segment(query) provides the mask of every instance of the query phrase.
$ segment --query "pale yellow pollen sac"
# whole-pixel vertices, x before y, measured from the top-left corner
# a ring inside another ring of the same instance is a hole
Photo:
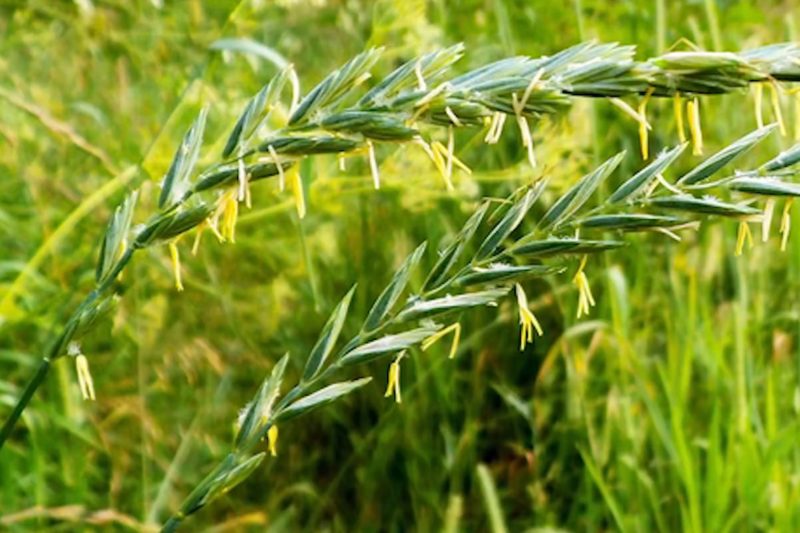
[[[649,157],[649,142],[648,133],[649,125],[646,119],[646,107],[654,90],[651,86],[647,91],[639,105],[638,114],[640,118],[639,123],[639,136],[642,159],[646,161]]]
[[[501,137],[504,125],[507,115],[500,112],[493,113],[487,132],[484,138],[484,142],[488,144],[496,144]]]
[[[790,211],[794,200],[793,198],[789,198],[786,202],[783,212],[782,217],[780,229],[781,238],[781,251],[785,251],[788,241],[788,239],[791,227],[791,215]]]
[[[590,307],[595,306],[595,302],[586,276],[584,270],[588,257],[589,256],[583,256],[578,271],[573,279],[574,283],[578,289],[579,293],[579,297],[577,313],[577,318],[580,318],[584,315],[588,315],[590,311]]]
[[[701,125],[699,103],[699,99],[695,97],[687,103],[687,111],[689,118],[689,122],[690,132],[692,139],[694,155],[702,155],[703,151],[703,139]]]
[[[273,164],[275,164],[277,168],[279,176],[279,189],[282,193],[285,189],[285,185],[286,181],[285,174],[277,153],[273,146],[271,144],[268,146],[268,150],[272,159]]]
[[[373,143],[371,141],[367,141],[369,164],[372,176],[374,188],[376,189],[380,189],[380,177]]]
[[[244,160],[240,157],[238,161],[238,185],[239,183],[238,199],[240,202],[244,201],[247,193],[247,178]]]
[[[417,81],[418,89],[422,91],[427,91],[427,84],[424,77],[422,70],[422,65],[421,61],[417,61],[414,70]]]
[[[753,84],[754,106],[755,116],[758,129],[764,127],[764,123],[762,107],[763,93],[763,85],[760,83]]]
[[[278,427],[276,425],[272,425],[267,432],[268,447],[270,455],[273,457],[277,456],[277,445],[279,433]]]
[[[452,126],[448,128],[448,143],[447,148],[446,171],[446,181],[448,190],[453,191],[452,177],[453,171],[454,149],[454,137],[453,128]]]
[[[182,292],[184,289],[182,282],[182,278],[180,260],[179,251],[177,245],[177,239],[169,242],[168,246],[169,248],[175,284],[176,290]]]
[[[771,101],[775,118],[778,123],[780,132],[782,136],[785,136],[787,132],[786,131],[781,108],[777,82],[773,82],[768,84],[771,92]]]
[[[452,123],[454,125],[457,127],[462,127],[463,125],[460,120],[457,116],[448,105],[445,108],[445,112]]]
[[[794,135],[796,141],[800,141],[800,91],[796,91],[794,94],[794,122],[795,126]]]
[[[390,365],[388,372],[387,388],[384,397],[390,397],[393,393],[397,404],[402,402],[400,386],[400,362],[406,352],[402,352]]]
[[[519,115],[516,116],[517,121],[524,147],[526,148],[528,161],[532,168],[536,168],[537,164],[534,151],[534,146],[529,124],[526,117]]]
[[[748,224],[746,220],[740,220],[739,225],[735,254],[735,256],[739,256],[742,254],[745,242],[746,240],[749,245],[750,249],[754,246],[752,234]]]
[[[515,286],[521,328],[520,343],[520,351],[523,351],[526,345],[533,342],[533,335],[534,329],[539,336],[543,336],[543,330],[539,322],[530,309],[528,303],[527,296],[518,282]]]
[[[306,207],[305,196],[301,176],[299,170],[296,168],[291,168],[290,173],[293,196],[294,197],[296,210],[300,219],[304,218],[306,214]]]
[[[89,368],[88,359],[82,353],[78,344],[73,342],[68,346],[68,355],[75,357],[76,371],[79,383],[79,387],[84,400],[96,400],[92,376]]]
[[[459,322],[457,322],[435,333],[423,341],[420,348],[424,351],[448,334],[453,332],[453,338],[448,357],[450,359],[454,359],[456,355],[460,340],[461,330],[461,326]]]
[[[440,155],[426,142],[420,137],[417,139],[417,143],[421,146],[423,150],[428,156],[434,164],[440,174],[445,178],[445,170],[443,162]]]
[[[673,99],[673,109],[675,117],[675,122],[678,133],[680,143],[686,142],[686,135],[684,126],[683,109],[683,102],[680,93],[676,93]]]
[[[220,233],[225,241],[235,242],[235,228],[238,217],[238,202],[236,196],[237,192],[235,188],[229,188],[221,197],[217,212],[215,215],[218,219],[221,214],[221,222]]]
[[[762,242],[767,242],[768,240],[776,203],[774,198],[769,198],[766,202],[764,211],[762,219]]]

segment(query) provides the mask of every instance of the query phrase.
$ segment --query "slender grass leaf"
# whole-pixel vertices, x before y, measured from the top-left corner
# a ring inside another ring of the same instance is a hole
[[[435,83],[441,74],[462,57],[464,52],[464,45],[460,43],[450,47],[432,52],[423,56],[409,61],[399,67],[383,79],[371,89],[358,101],[357,106],[361,108],[380,107],[386,105],[391,97],[400,91],[418,84],[417,71],[428,84]]]
[[[258,151],[270,153],[270,145],[276,153],[295,156],[303,156],[317,154],[348,152],[357,148],[361,143],[354,140],[331,136],[310,136],[308,137],[280,137],[271,139],[264,142],[258,147]]]
[[[387,335],[358,347],[344,355],[337,363],[339,366],[350,366],[367,362],[375,359],[383,355],[400,351],[415,345],[437,332],[442,327],[438,325],[433,325],[429,326],[423,326],[415,329],[400,333]]]
[[[289,357],[286,353],[273,368],[269,377],[265,379],[254,398],[245,408],[240,427],[235,439],[235,445],[237,449],[247,448],[252,442],[254,435],[256,441],[261,438],[260,430],[269,419],[272,413],[273,406],[280,393],[280,387]]]
[[[307,380],[311,379],[316,376],[330,354],[340,334],[355,289],[355,285],[348,292],[334,310],[323,329],[317,342],[309,356],[302,379]]]
[[[255,55],[271,62],[278,68],[283,69],[289,66],[288,60],[272,48],[268,47],[263,44],[253,40],[245,38],[228,38],[224,39],[220,39],[212,43],[209,48],[213,50],[226,51],[235,51]]]
[[[398,314],[397,321],[404,322],[442,314],[453,311],[457,311],[478,306],[489,305],[495,305],[497,300],[508,293],[509,287],[492,289],[471,293],[461,294],[453,296],[449,295],[431,300],[418,300],[411,303]]]
[[[671,227],[685,223],[686,219],[670,216],[646,214],[640,214],[619,214],[599,215],[585,218],[578,222],[578,225],[585,228],[602,229],[617,229],[627,231],[631,231],[656,228]]]
[[[487,514],[489,518],[489,528],[492,533],[506,533],[508,532],[494,481],[488,468],[485,464],[481,463],[476,468],[480,488]]]
[[[362,332],[369,332],[375,330],[381,323],[397,301],[399,297],[405,289],[407,285],[412,271],[418,264],[426,248],[426,243],[422,243],[407,257],[390,282],[378,298],[369,312],[367,317],[362,327]]]
[[[445,281],[448,274],[453,266],[458,260],[466,245],[471,240],[481,223],[489,207],[489,203],[485,201],[467,221],[454,240],[440,255],[439,259],[431,271],[422,288],[423,293],[438,287]]]
[[[497,263],[484,268],[482,267],[472,267],[469,272],[460,276],[454,280],[454,286],[467,287],[482,284],[486,284],[515,281],[533,277],[539,277],[562,272],[563,268],[555,267],[544,265],[514,265],[501,263]]]
[[[116,263],[116,260],[122,251],[122,247],[127,238],[132,222],[133,213],[138,197],[138,191],[134,191],[126,197],[124,201],[118,206],[110,220],[104,237],[102,241],[96,269],[96,282],[101,283],[113,269]]]
[[[193,192],[199,192],[232,184],[238,180],[239,173],[239,169],[238,165],[226,165],[200,177],[193,187]],[[246,166],[245,172],[248,182],[252,182],[279,175],[278,166],[270,161],[266,163],[258,163]],[[288,169],[295,164],[290,161],[281,162],[281,166],[284,171]]]
[[[772,172],[790,167],[799,162],[800,162],[800,143],[799,143],[784,151],[777,156],[763,165],[762,168],[768,172]]]
[[[187,131],[162,182],[162,188],[158,203],[159,208],[174,204],[180,201],[190,188],[188,182],[197,161],[202,143],[208,108],[204,107],[192,125]]]
[[[319,123],[320,127],[331,131],[355,134],[360,134],[367,138],[384,141],[406,141],[410,140],[419,134],[418,130],[406,126],[403,115],[392,113],[368,111],[346,111],[325,117]]]
[[[332,104],[349,92],[357,83],[361,81],[380,56],[382,49],[373,48],[357,55],[340,68],[331,73],[324,79],[302,99],[288,120],[289,125],[295,125],[307,118],[309,114]]]
[[[192,229],[207,219],[213,213],[213,206],[203,203],[192,207],[185,208],[160,214],[154,217],[135,232],[134,248],[142,248],[160,241],[166,241]]]
[[[282,422],[291,419],[328,404],[371,382],[372,377],[366,377],[356,380],[336,383],[323,388],[290,404],[276,415],[275,422]]]
[[[797,197],[800,196],[800,185],[794,183],[790,183],[773,178],[767,177],[759,178],[742,177],[731,180],[726,186],[732,190],[756,195],[767,196]]]
[[[760,210],[748,206],[726,203],[712,197],[699,198],[686,195],[678,195],[653,198],[647,202],[654,207],[711,215],[734,217],[750,216],[761,214]]]
[[[541,181],[526,192],[517,202],[512,205],[501,220],[496,225],[481,244],[475,256],[474,260],[480,261],[490,256],[502,242],[506,238],[518,227],[533,204],[539,197],[543,191],[546,185],[546,181]]]
[[[268,118],[272,109],[288,79],[291,67],[287,67],[265,84],[259,92],[249,100],[237,121],[227,141],[222,153],[223,158],[229,157],[242,143],[246,143],[258,129]]]
[[[706,179],[732,161],[737,157],[745,153],[772,132],[777,127],[777,123],[762,127],[746,135],[708,158],[699,165],[680,178],[677,183],[680,185],[691,185]]]
[[[618,203],[628,199],[632,199],[639,193],[647,187],[650,182],[680,156],[685,149],[688,143],[684,143],[669,150],[662,151],[654,161],[638,172],[619,187],[609,198],[607,202],[610,204]]]
[[[557,226],[580,208],[586,202],[602,181],[614,171],[623,159],[625,153],[624,151],[609,159],[592,172],[583,177],[561,197],[552,206],[545,214],[539,222],[538,226],[544,230]]]
[[[609,250],[618,248],[627,244],[623,241],[599,240],[590,240],[574,238],[566,238],[564,239],[552,238],[546,240],[527,242],[516,245],[507,252],[510,254],[529,257],[546,257],[564,254],[587,254],[603,252]]]

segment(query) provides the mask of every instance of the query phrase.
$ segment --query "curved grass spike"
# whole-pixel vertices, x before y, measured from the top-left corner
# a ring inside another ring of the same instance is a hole
[[[460,269],[453,270],[485,217],[488,202],[479,206],[433,268],[435,282],[426,282],[418,293],[412,293],[398,310],[395,305],[406,291],[412,271],[421,264],[425,247],[424,242],[407,257],[372,307],[360,331],[330,358],[319,353],[332,354],[347,314],[354,289],[349,291],[331,315],[309,357],[306,369],[300,381],[270,409],[257,408],[278,393],[269,377],[245,410],[234,450],[224,458],[198,486],[165,524],[163,531],[174,531],[183,520],[209,502],[220,490],[226,491],[252,470],[249,466],[264,459],[256,450],[263,437],[277,434],[277,425],[334,401],[367,384],[371,377],[322,385],[339,372],[356,366],[391,358],[395,354],[411,354],[418,346],[423,349],[459,323],[447,328],[437,322],[447,315],[478,307],[495,305],[521,281],[532,276],[552,276],[564,272],[564,268],[537,262],[544,260],[563,261],[577,255],[583,257],[579,271],[585,281],[584,266],[587,256],[621,247],[626,241],[552,235],[548,226],[531,223],[533,229],[514,242],[504,243],[514,228],[520,227],[535,198],[541,193],[534,186],[508,208],[501,220],[490,229],[487,237]],[[742,217],[761,213],[755,208],[694,196],[687,192],[676,195],[669,189],[668,194],[630,200],[627,209],[655,207],[678,209],[698,214]],[[618,231],[665,230],[686,225],[690,220],[644,212],[588,215],[574,222],[587,230]],[[619,164],[620,156],[615,156],[581,181],[579,192],[573,195],[569,206],[573,215],[582,209],[585,201],[596,186],[598,173],[607,174]],[[776,187],[773,178],[745,178],[762,185],[755,194],[781,194],[790,191],[800,196],[800,189]],[[396,358],[389,368],[391,387],[399,395]],[[719,184],[721,190],[741,191],[742,180]],[[615,206],[612,202],[599,203],[600,212]],[[509,262],[512,258],[538,261],[532,264]],[[286,360],[285,356],[277,366],[281,375]],[[270,438],[270,448],[274,450],[274,438]],[[264,416],[253,423],[258,412]],[[658,165],[666,167],[663,157]],[[443,289],[452,291],[442,297]],[[332,359],[326,368],[325,359]]]
[[[688,143],[684,143],[671,149],[662,151],[653,161],[617,188],[608,199],[608,203],[618,203],[627,200],[633,199],[649,185],[660,174],[682,154]]]
[[[303,158],[325,153],[346,154],[363,150],[378,141],[419,142],[426,133],[422,126],[456,128],[487,124],[500,112],[520,120],[556,113],[568,107],[575,97],[639,96],[646,93],[658,96],[717,94],[730,92],[750,83],[800,80],[800,47],[793,44],[774,45],[740,53],[671,53],[642,63],[633,59],[633,47],[593,43],[583,43],[555,54],[539,58],[517,57],[504,59],[448,79],[449,69],[462,53],[458,46],[414,59],[414,81],[410,76],[410,66],[376,85],[379,89],[364,94],[361,106],[352,93],[366,81],[381,52],[376,49],[365,51],[325,78],[296,105],[291,106],[286,126],[260,134],[261,116],[280,90],[259,92],[234,125],[224,152],[238,155],[232,160],[219,161],[198,171],[195,167],[199,157],[206,115],[204,109],[187,132],[163,180],[158,209],[142,226],[124,232],[125,224],[109,223],[116,228],[101,243],[102,257],[98,264],[98,284],[70,314],[0,430],[0,448],[4,445],[27,404],[48,373],[52,361],[64,356],[67,345],[76,338],[76,330],[85,335],[86,316],[93,316],[113,296],[116,281],[139,248],[175,240],[194,228],[211,226],[216,231],[216,220],[223,218],[225,234],[232,238],[237,198],[229,193],[238,177],[241,201],[246,183],[276,175],[283,178],[283,172]],[[642,203],[640,207],[662,207],[706,213],[752,214],[753,208],[726,207],[704,200],[688,201],[681,196]],[[594,188],[588,181],[541,224],[557,231],[568,216],[575,213]],[[449,258],[431,283],[440,293],[454,284]],[[766,169],[784,169],[797,161],[797,152],[791,150],[767,164]],[[684,180],[696,183],[718,169],[719,159]],[[492,248],[509,234],[499,230],[480,254],[495,259]],[[254,137],[244,144],[256,146],[240,152],[244,136],[252,129]],[[118,243],[128,242],[119,255],[111,249]],[[528,240],[529,244],[548,235],[534,233]],[[228,191],[219,198],[210,196],[224,187]],[[465,275],[474,264],[456,271],[456,275]],[[454,262],[460,253],[458,246],[450,251]],[[372,115],[357,114],[380,111]]]

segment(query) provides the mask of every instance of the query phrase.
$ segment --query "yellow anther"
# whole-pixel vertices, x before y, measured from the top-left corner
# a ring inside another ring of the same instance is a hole
[[[739,224],[737,240],[735,253],[736,257],[741,255],[744,247],[745,241],[747,241],[751,249],[753,246],[753,240],[751,231],[747,222],[742,219]]]
[[[191,253],[194,257],[198,252],[202,237],[202,235],[207,227],[210,227],[207,219],[197,226],[194,239],[191,250]]]
[[[680,93],[676,93],[673,99],[673,109],[675,117],[676,128],[678,132],[679,140],[682,143],[686,142],[686,135],[684,126],[683,109],[683,103],[681,98]]]
[[[277,444],[279,433],[278,427],[276,425],[272,425],[269,429],[267,433],[268,444],[268,448],[271,456],[277,456]]]
[[[795,131],[794,132],[795,140],[800,141],[800,91],[796,91],[794,95],[794,107],[795,111],[794,116]]]
[[[769,234],[774,213],[775,205],[775,198],[769,198],[766,202],[764,212],[762,218],[762,242],[767,242],[769,238]]]
[[[687,111],[689,119],[690,134],[691,134],[693,146],[693,155],[702,155],[703,151],[703,139],[701,125],[699,103],[699,99],[695,98],[688,102],[687,106]]]
[[[177,247],[177,240],[172,240],[174,241],[170,241],[168,245],[170,253],[175,284],[176,289],[180,292],[184,290],[183,283],[182,285],[181,269],[179,251]]]
[[[380,188],[380,177],[373,143],[371,141],[367,141],[368,151],[369,164],[373,180],[374,187],[376,190]]]
[[[285,175],[282,164],[281,164],[276,151],[272,145],[268,145],[268,150],[273,162],[276,166],[278,171],[279,177],[279,189],[281,192],[284,191],[286,182]]]
[[[579,290],[579,299],[577,313],[577,318],[580,318],[584,315],[588,315],[590,311],[590,307],[594,306],[595,302],[586,276],[584,272],[584,268],[587,262],[588,256],[583,256],[578,271],[573,279],[573,282]]]
[[[417,81],[418,89],[422,91],[427,91],[427,85],[423,75],[421,61],[417,61],[415,65],[414,71],[416,76]]]
[[[638,114],[640,118],[639,123],[639,135],[641,152],[643,160],[647,160],[649,156],[649,149],[648,128],[649,126],[646,119],[646,107],[654,90],[651,86],[647,91],[639,105],[638,110]]]
[[[448,105],[445,108],[445,112],[448,117],[451,121],[454,126],[458,127],[462,127],[463,125],[457,116]]]
[[[780,103],[777,83],[773,82],[768,85],[771,91],[771,100],[774,114],[779,126],[779,130],[782,136],[786,136],[786,130],[782,115]]]
[[[221,214],[222,220],[220,233],[224,239],[231,242],[235,242],[235,229],[238,216],[238,202],[236,196],[236,189],[232,188],[224,192],[220,200]]]
[[[484,140],[487,144],[494,144],[498,142],[501,136],[507,115],[500,112],[495,112],[490,120],[488,130]]]
[[[763,91],[763,85],[760,83],[755,83],[753,86],[754,102],[755,116],[758,128],[764,127],[763,113],[762,109]]]
[[[783,212],[782,217],[780,229],[780,233],[782,237],[781,242],[781,251],[785,251],[788,240],[789,235],[791,226],[791,217],[790,210],[792,206],[794,199],[790,197],[786,202]]]
[[[238,161],[238,183],[239,187],[238,194],[238,201],[243,202],[247,193],[247,176],[244,161],[241,157]]]
[[[460,340],[461,326],[459,322],[457,322],[435,333],[423,341],[420,348],[424,351],[434,344],[439,340],[451,332],[453,332],[453,337],[448,357],[450,359],[455,358]]]
[[[532,343],[534,329],[539,336],[543,336],[543,330],[539,322],[529,307],[527,297],[521,285],[517,283],[515,286],[521,327],[520,346],[521,352],[527,343]]]
[[[394,394],[396,403],[401,403],[402,402],[400,386],[400,362],[406,352],[402,352],[391,364],[388,371],[387,388],[385,392],[385,397],[389,397]]]
[[[92,377],[90,372],[87,358],[82,353],[78,353],[75,355],[76,369],[81,393],[84,400],[95,400],[95,394]]]
[[[518,114],[516,118],[524,146],[527,150],[527,155],[529,163],[534,169],[537,165],[534,150],[533,140],[530,131],[530,127],[526,118]]]
[[[304,218],[306,214],[306,205],[301,176],[299,170],[294,166],[289,172],[295,205],[299,218]]]

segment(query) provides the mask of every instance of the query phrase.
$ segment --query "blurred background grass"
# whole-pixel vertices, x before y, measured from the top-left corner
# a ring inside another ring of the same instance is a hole
[[[795,231],[785,254],[772,241],[734,258],[735,226],[720,222],[677,245],[654,236],[635,237],[628,248],[589,263],[589,274],[599,304],[588,321],[574,320],[577,296],[564,276],[559,285],[529,284],[546,335],[518,353],[516,316],[510,305],[464,315],[465,334],[457,360],[447,361],[445,345],[415,356],[403,367],[404,404],[384,400],[385,363],[371,367],[376,382],[346,400],[281,428],[279,455],[238,488],[191,520],[188,530],[480,531],[489,529],[493,501],[509,531],[533,529],[665,531],[794,530],[800,529],[799,366],[800,237]],[[685,38],[709,50],[737,50],[796,38],[796,2],[670,1],[352,0],[147,1],[85,0],[72,2],[0,2],[0,415],[9,410],[58,322],[92,285],[94,256],[110,210],[131,187],[143,185],[149,203],[182,131],[201,102],[211,103],[210,140],[225,135],[246,99],[275,72],[275,66],[257,55],[209,50],[217,39],[247,36],[295,63],[305,90],[365,46],[387,46],[376,77],[413,55],[460,41],[468,46],[462,69],[514,54],[543,55],[589,38],[637,45],[643,59]],[[487,148],[476,130],[457,137],[457,154],[475,170],[472,176],[458,175],[457,190],[449,195],[431,165],[413,148],[381,147],[383,189],[373,192],[365,162],[352,160],[341,175],[333,158],[316,158],[302,170],[309,197],[309,215],[298,221],[290,198],[267,183],[254,188],[254,208],[242,214],[235,246],[206,241],[196,257],[184,260],[186,292],[176,295],[165,250],[147,250],[125,274],[125,297],[112,319],[86,339],[99,401],[82,402],[70,363],[58,364],[0,458],[0,528],[13,530],[138,529],[165,516],[228,448],[234,417],[281,354],[291,352],[290,374],[296,375],[332,307],[353,283],[359,283],[350,334],[403,256],[425,239],[434,245],[457,229],[483,196],[502,196],[539,173],[552,176],[551,197],[593,165],[626,147],[623,173],[638,168],[636,124],[608,103],[581,101],[562,119],[533,127],[540,167],[531,172],[515,130],[508,127],[501,144]],[[703,100],[703,126],[709,150],[721,147],[755,128],[749,94]],[[654,148],[677,143],[669,101],[650,105]],[[748,157],[761,162],[792,141],[775,136]]]

